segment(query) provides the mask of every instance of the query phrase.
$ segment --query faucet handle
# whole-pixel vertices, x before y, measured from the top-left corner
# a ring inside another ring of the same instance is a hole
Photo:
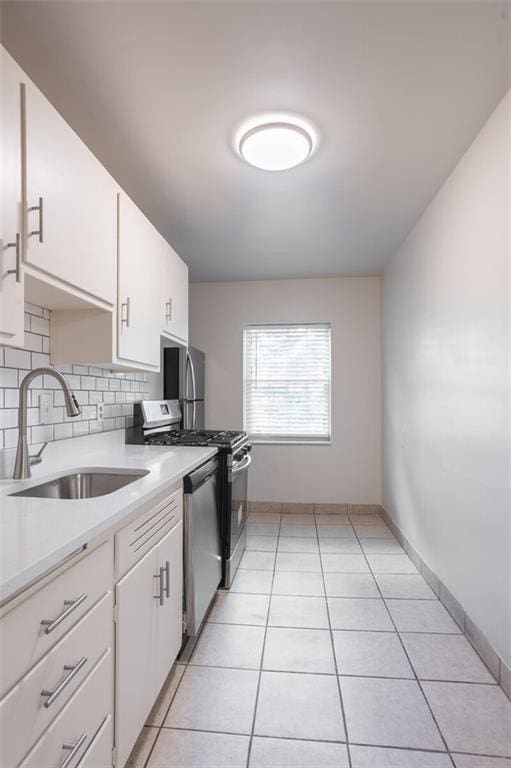
[[[39,450],[35,455],[30,455],[29,457],[29,461],[30,465],[34,465],[38,464],[42,462],[42,455],[44,451],[48,444],[48,442],[44,442],[44,443]]]

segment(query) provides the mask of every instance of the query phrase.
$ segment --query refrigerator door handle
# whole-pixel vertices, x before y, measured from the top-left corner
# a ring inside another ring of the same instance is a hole
[[[192,423],[190,429],[195,429],[196,421],[196,385],[195,372],[192,357],[187,350],[187,365],[186,363],[187,373],[189,369],[191,375],[192,389]],[[187,382],[187,375],[186,380]]]

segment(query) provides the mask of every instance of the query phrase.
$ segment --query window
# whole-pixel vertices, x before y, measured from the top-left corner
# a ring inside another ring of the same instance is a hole
[[[266,441],[327,442],[330,438],[331,329],[329,324],[306,324],[302,325],[251,325],[244,328],[244,428],[254,440]]]

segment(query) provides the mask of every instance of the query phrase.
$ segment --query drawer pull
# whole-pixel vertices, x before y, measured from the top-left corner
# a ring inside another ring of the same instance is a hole
[[[87,739],[87,734],[83,733],[78,739],[75,744],[71,744],[65,743],[61,746],[63,750],[69,750],[69,754],[64,761],[60,764],[59,768],[67,768],[72,764],[73,760]]]
[[[43,236],[43,198],[39,197],[38,201],[38,205],[32,206],[28,208],[29,212],[35,211],[39,211],[39,228],[30,232],[29,235],[37,235],[40,243],[44,243]]]
[[[170,598],[170,563],[167,559],[164,570],[165,572],[165,594],[167,598]]]
[[[49,634],[53,631],[77,608],[87,599],[88,595],[84,593],[74,600],[65,600],[64,605],[68,607],[54,620],[42,620],[41,623],[45,628],[44,633]]]
[[[156,576],[159,580],[159,594],[154,597],[159,600],[159,605],[163,607],[165,596],[164,579],[165,569],[164,565],[159,567],[159,572]]]
[[[58,686],[53,691],[49,691],[45,689],[41,690],[41,695],[48,697],[44,704],[44,708],[49,708],[85,665],[88,661],[87,657],[82,657],[75,665],[65,665],[64,668],[68,673]]]

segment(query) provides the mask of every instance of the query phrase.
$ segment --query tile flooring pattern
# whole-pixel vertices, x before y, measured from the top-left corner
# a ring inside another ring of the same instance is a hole
[[[189,664],[176,665],[130,759],[131,768],[401,768],[511,768],[511,703],[377,514],[315,514],[311,511],[300,514],[252,513],[249,519],[248,547],[230,592],[219,593]]]

